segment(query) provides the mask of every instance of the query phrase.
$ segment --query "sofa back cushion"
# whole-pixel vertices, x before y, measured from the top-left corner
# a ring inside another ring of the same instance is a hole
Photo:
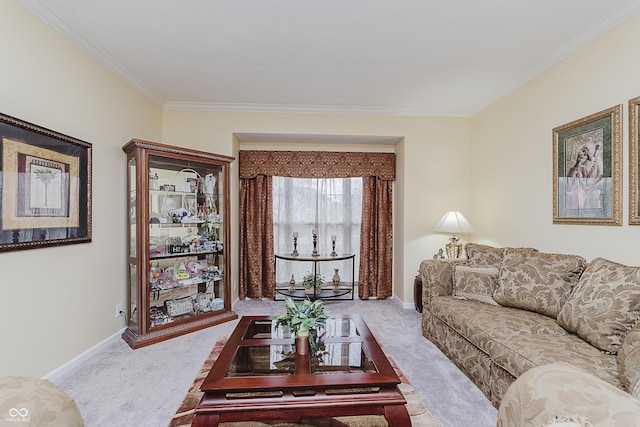
[[[468,265],[472,267],[485,267],[489,268],[491,267],[500,269],[503,259],[506,250],[515,251],[521,251],[529,253],[538,252],[536,248],[501,248],[485,245],[473,243],[467,243],[465,246],[465,250],[467,257]]]
[[[590,262],[569,299],[562,309],[558,317],[558,323],[567,330],[576,334],[601,350],[616,354],[625,336],[640,316],[640,267],[630,267],[600,258],[596,258]]]
[[[478,301],[493,305],[498,305],[493,298],[493,292],[497,282],[499,270],[497,268],[471,267],[461,264],[454,266],[453,281],[453,297],[461,299]]]
[[[582,273],[585,268],[586,260],[579,256],[525,251],[517,249],[506,249],[499,275],[498,283],[493,299],[500,305],[532,311],[556,318]]]
[[[465,250],[469,266],[474,267],[487,267],[500,268],[503,256],[503,248],[492,247],[490,246],[472,243],[467,243],[465,246]]]
[[[622,383],[629,392],[635,397],[640,399],[640,322],[639,320],[629,333],[625,337],[617,354],[617,364],[619,377]]]

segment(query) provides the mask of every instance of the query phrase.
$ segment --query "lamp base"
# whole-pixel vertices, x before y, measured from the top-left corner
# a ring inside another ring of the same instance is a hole
[[[462,249],[463,247],[458,238],[454,236],[449,239],[449,243],[445,245],[446,249],[447,257],[455,259],[460,257],[462,253]]]

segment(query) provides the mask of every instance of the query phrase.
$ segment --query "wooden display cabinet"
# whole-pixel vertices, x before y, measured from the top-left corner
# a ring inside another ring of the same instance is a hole
[[[229,170],[232,157],[177,147],[135,139],[123,146],[128,162],[127,184],[128,188],[128,298],[127,327],[122,337],[133,349],[238,318],[231,308],[231,291],[229,207]]]

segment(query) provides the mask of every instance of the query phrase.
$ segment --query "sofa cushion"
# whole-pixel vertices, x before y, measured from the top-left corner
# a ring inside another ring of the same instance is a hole
[[[613,353],[617,352],[625,336],[640,316],[640,267],[631,267],[600,258],[595,258],[587,267],[566,304],[562,308],[558,317],[559,324],[569,331],[576,334],[601,350]]]
[[[554,335],[570,335],[567,331],[560,327],[555,320],[541,314],[506,307],[489,305],[476,301],[460,300],[450,296],[442,296],[434,299],[429,308],[431,314],[441,320],[456,332],[467,339],[481,350],[488,354],[490,350],[490,344],[495,336],[515,338],[524,335],[537,334]]]
[[[502,264],[505,249],[509,249],[513,251],[534,252],[538,251],[534,248],[501,248],[473,243],[467,243],[465,246],[465,250],[467,257],[468,265],[474,267],[489,267],[500,268]]]
[[[453,282],[453,295],[455,298],[479,301],[489,304],[498,305],[493,298],[493,293],[497,281],[499,270],[496,268],[472,267],[459,264],[454,267]]]
[[[634,328],[626,335],[617,354],[617,359],[618,373],[621,381],[625,387],[631,394],[640,399],[640,322],[638,322]]]
[[[489,356],[496,364],[517,378],[529,369],[550,363],[559,362],[565,362],[581,368],[602,379],[608,383],[620,389],[624,388],[618,376],[616,356],[603,353],[598,349],[575,335],[570,334],[549,336],[545,334],[523,334],[516,337],[509,335],[500,335],[494,334],[490,343],[486,346]]]
[[[503,248],[499,248],[490,246],[472,243],[467,243],[465,246],[465,250],[469,266],[476,267],[487,267],[500,268],[502,262],[503,252]]]
[[[556,318],[582,273],[586,264],[586,259],[576,255],[553,254],[509,249],[505,249],[505,253],[502,263],[498,280],[498,285],[494,294],[495,301],[501,305],[535,312]]]

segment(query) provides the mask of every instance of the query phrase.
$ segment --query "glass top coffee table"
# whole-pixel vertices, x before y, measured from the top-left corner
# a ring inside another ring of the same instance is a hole
[[[297,420],[302,418],[367,415],[383,415],[390,426],[412,426],[405,406],[406,401],[397,386],[401,381],[360,315],[343,315],[328,319],[325,334],[320,341],[321,354],[296,355],[294,339],[287,327],[274,328],[271,316],[243,316],[200,388],[205,394],[195,410],[194,427],[217,426],[219,422],[262,420]]]

